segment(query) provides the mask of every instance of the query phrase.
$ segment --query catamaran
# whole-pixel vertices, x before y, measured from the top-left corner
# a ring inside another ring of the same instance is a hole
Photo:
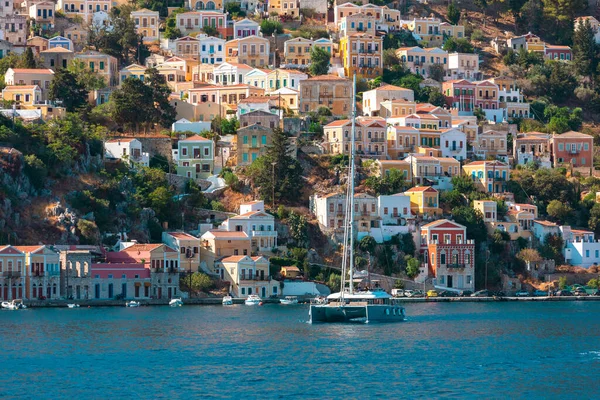
[[[354,268],[354,210],[355,160],[356,110],[356,75],[353,79],[353,99],[352,122],[348,185],[345,204],[346,204],[341,275],[341,285],[340,292],[329,295],[325,301],[319,304],[310,304],[309,319],[311,323],[318,322],[388,322],[403,321],[405,317],[405,311],[398,301],[382,289],[355,291],[353,282]]]

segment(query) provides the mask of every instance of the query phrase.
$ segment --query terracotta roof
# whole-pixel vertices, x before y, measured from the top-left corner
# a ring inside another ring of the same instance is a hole
[[[561,134],[556,134],[555,136],[562,138],[587,138],[591,139],[593,137],[592,136],[582,133],[573,131],[569,131]]]
[[[554,223],[549,221],[543,220],[534,220],[534,222],[544,226],[551,227],[555,227],[558,225]]]
[[[37,85],[10,85],[5,87],[5,90],[15,90],[26,89],[28,90],[38,88],[40,87]]]
[[[504,167],[508,166],[509,165],[496,160],[486,161],[474,161],[468,164],[463,165],[466,167],[469,166],[483,165],[487,165],[494,166],[494,165]]]
[[[203,137],[199,135],[196,135],[189,137],[181,141],[205,141],[212,142],[211,140]]]
[[[16,73],[26,73],[45,74],[54,74],[54,72],[50,69],[29,69],[13,68],[12,70]]]
[[[592,234],[595,232],[588,230],[572,229],[571,230],[572,233],[588,234]]]
[[[172,252],[176,251],[167,246],[161,243],[153,243],[151,244],[135,244],[123,250],[120,251],[123,252],[138,252],[151,251],[156,249],[160,247],[161,246],[165,246],[165,250],[168,252]]]
[[[351,122],[351,121],[347,119],[342,119],[344,120],[339,120],[333,121],[326,125],[324,126],[327,127],[338,127],[343,126]]]
[[[199,240],[199,238],[187,233],[183,232],[168,232],[167,234],[174,237],[178,239],[195,240]]]
[[[40,53],[72,53],[74,52],[70,50],[62,47],[60,46],[56,46],[58,47],[55,47],[41,51]]]
[[[274,100],[275,98],[267,96],[250,96],[252,97],[247,97],[239,101],[238,103],[267,103],[270,101]]]
[[[309,78],[307,80],[317,81],[320,80],[329,80],[346,81],[350,82],[348,79],[344,78],[334,75],[329,74],[327,75],[320,75]]]
[[[20,251],[15,248],[15,247],[8,245],[7,245],[3,247],[0,247],[0,254],[20,254]]]
[[[27,253],[34,253],[42,249],[45,245],[39,245],[35,246],[12,246],[22,252]]]
[[[122,142],[127,143],[137,139],[130,138],[126,138],[124,139],[111,139],[106,142],[107,143],[115,143]]]
[[[434,188],[430,186],[421,186],[417,187],[414,187],[407,190],[404,192],[418,192],[433,191],[437,192],[438,191]]]
[[[233,231],[215,230],[211,230],[206,233],[211,233],[213,236],[227,238],[225,237],[236,238],[248,238],[248,236],[245,232],[241,231]]]
[[[464,228],[464,226],[453,221],[451,221],[447,219],[440,219],[435,221],[434,221],[422,226],[421,229],[444,225],[447,224],[451,226],[459,226]]]

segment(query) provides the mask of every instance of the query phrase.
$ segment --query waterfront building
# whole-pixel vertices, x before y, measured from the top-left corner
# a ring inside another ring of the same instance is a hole
[[[446,219],[441,219],[422,226],[420,230],[421,247],[426,263],[428,274],[434,277],[434,286],[441,289],[474,290],[475,262],[475,245],[474,240],[467,240],[467,227]]]
[[[162,242],[177,252],[179,256],[179,267],[185,271],[199,271],[200,265],[200,250],[201,242],[200,238],[184,232],[162,232]]]
[[[25,296],[26,280],[26,272],[25,268],[26,262],[26,257],[25,253],[10,245],[4,245],[0,247],[0,298],[5,301],[17,299],[21,299]]]
[[[14,246],[14,248],[26,255],[23,271],[25,278],[25,291],[21,297],[31,300],[38,299],[57,299],[61,298],[60,283],[60,262],[58,253],[45,245],[36,245],[32,246]]]
[[[201,245],[200,252],[201,268],[214,271],[215,260],[230,256],[247,255],[251,255],[251,239],[244,231],[229,231],[213,229],[201,235]]]
[[[240,204],[240,215],[229,218],[222,223],[219,229],[225,230],[231,232],[245,232],[251,240],[251,248],[252,252],[269,252],[278,247],[277,240],[278,233],[275,228],[275,220],[273,216],[265,212],[264,200],[244,203]]]
[[[238,297],[245,298],[252,294],[260,296],[263,299],[280,294],[280,283],[270,277],[269,262],[264,256],[243,256],[229,256],[221,259],[215,263],[215,270],[221,279],[230,283],[230,294],[234,297]]]

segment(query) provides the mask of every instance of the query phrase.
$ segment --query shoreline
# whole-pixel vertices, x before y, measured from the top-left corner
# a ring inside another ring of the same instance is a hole
[[[532,302],[575,301],[600,301],[600,296],[565,296],[563,297],[451,297],[411,298],[395,298],[395,300],[402,303],[451,302],[516,302],[523,301]],[[35,300],[24,300],[23,303],[29,308],[67,308],[69,304],[78,304],[80,308],[97,307],[125,307],[125,303],[130,300],[45,300],[41,301]],[[184,305],[198,306],[215,305],[222,305],[222,298],[216,297],[214,298],[183,299]],[[149,306],[169,306],[169,300],[135,300],[140,302],[142,307]],[[279,304],[279,299],[264,299],[263,304]],[[244,304],[245,298],[233,298],[234,304]]]

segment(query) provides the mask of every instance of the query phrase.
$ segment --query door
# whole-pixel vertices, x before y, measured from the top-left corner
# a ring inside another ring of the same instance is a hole
[[[172,289],[170,286],[168,289],[168,298],[171,299],[172,295]]]
[[[100,298],[100,284],[95,284],[95,298],[98,299]]]
[[[140,286],[135,286],[135,296],[136,298],[140,297]]]
[[[122,283],[122,294],[123,298],[127,298],[127,283]]]
[[[108,296],[111,300],[114,296],[113,284],[111,282],[108,286]]]
[[[158,297],[159,299],[162,298],[162,288],[158,288]]]
[[[453,286],[453,277],[452,275],[448,275],[447,278],[447,287],[452,288]]]
[[[262,292],[262,296],[260,297],[265,298],[266,296],[266,288],[264,287],[262,287],[261,294]]]
[[[81,288],[78,284],[76,287],[76,298],[79,299],[81,298]]]

